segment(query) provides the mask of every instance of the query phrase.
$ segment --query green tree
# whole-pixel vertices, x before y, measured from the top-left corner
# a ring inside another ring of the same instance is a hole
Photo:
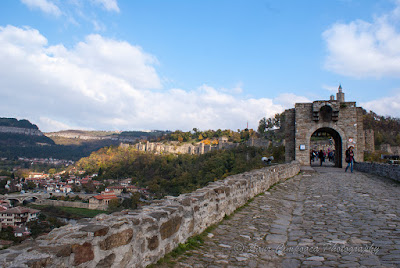
[[[118,199],[113,199],[109,201],[108,208],[109,211],[117,211],[119,208],[121,204],[120,205],[120,200]]]
[[[28,183],[23,184],[23,189],[26,190],[31,190],[36,188],[36,184],[34,182],[30,181],[26,182]]]
[[[80,187],[75,184],[73,184],[72,187],[72,192],[77,193],[79,193],[81,191],[81,187]]]
[[[264,118],[262,118],[259,122],[258,130],[257,130],[259,134],[264,134],[266,130],[267,126],[267,120],[264,116]]]
[[[92,181],[90,181],[87,183],[82,185],[82,189],[87,193],[91,193],[95,192],[96,189]]]

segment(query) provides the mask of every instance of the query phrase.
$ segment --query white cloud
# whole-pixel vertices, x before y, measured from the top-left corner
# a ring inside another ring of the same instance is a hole
[[[120,10],[117,3],[117,0],[92,0],[93,3],[100,5],[105,9],[108,11],[114,11],[118,13],[120,12]]]
[[[45,117],[39,117],[39,122],[38,124],[40,129],[42,130],[46,129],[50,129],[54,131],[65,130],[76,129],[76,127],[73,127],[64,123]]]
[[[233,88],[222,88],[221,91],[228,93],[239,94],[243,93],[243,84],[242,82],[238,82]]]
[[[107,27],[101,22],[96,20],[92,20],[92,23],[95,31],[98,32],[102,31],[106,31]]]
[[[360,103],[361,107],[362,107],[368,111],[370,111],[371,110],[379,115],[383,115],[387,116],[389,115],[395,117],[400,117],[400,93],[397,93],[390,97],[385,97],[380,99],[374,100],[367,102]],[[400,88],[396,90],[399,90],[396,92],[400,92]]]
[[[398,30],[400,18],[400,1],[396,1],[396,6],[394,10],[387,14],[375,17],[372,22],[368,22],[361,20],[356,20],[347,24],[343,23],[336,23],[322,34],[327,46],[328,54],[325,63],[327,69],[342,75],[359,78],[364,77],[400,77],[400,34]]]
[[[56,16],[60,16],[62,13],[58,7],[58,6],[51,2],[47,0],[21,0],[22,3],[26,5],[30,8],[37,8],[41,10],[42,12],[50,14]]]
[[[98,73],[102,73],[103,77],[108,76],[116,78],[121,78],[128,82],[134,87],[139,89],[148,88],[161,88],[161,83],[153,65],[158,63],[156,57],[144,52],[139,46],[133,46],[126,42],[103,38],[101,35],[88,35],[84,42],[79,42],[73,50],[67,50],[63,45],[50,47],[46,50],[49,54],[61,59],[66,60],[70,63],[87,71]]]
[[[286,109],[294,108],[295,103],[307,103],[312,102],[307,98],[303,96],[299,96],[292,93],[285,93],[281,94],[273,100],[276,103],[281,105]]]
[[[0,102],[0,114],[30,119],[44,131],[51,131],[74,127],[75,128],[113,130],[154,129],[176,129],[189,130],[195,127],[202,129],[244,128],[248,120],[251,128],[257,128],[258,122],[264,115],[268,117],[283,111],[284,107],[267,98],[257,99],[242,99],[239,95],[231,93],[239,90],[235,89],[225,92],[206,85],[190,90],[176,89],[160,90],[162,85],[155,68],[158,59],[147,53],[141,48],[125,42],[105,38],[99,35],[90,35],[70,49],[62,45],[48,46],[47,39],[34,28],[0,27]]]

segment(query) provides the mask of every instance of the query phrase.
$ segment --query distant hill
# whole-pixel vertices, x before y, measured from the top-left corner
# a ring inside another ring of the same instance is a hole
[[[169,131],[154,130],[150,131],[96,131],[74,130],[61,130],[63,131],[45,133],[46,136],[54,140],[55,144],[66,145],[79,145],[91,141],[104,141],[105,145],[103,146],[108,146],[107,141],[115,141],[127,143],[131,143],[135,142],[139,140],[145,140],[159,137],[171,132]]]
[[[17,146],[24,146],[22,147],[41,145],[39,146],[48,145],[55,145],[54,141],[43,135],[43,134],[38,128],[38,127],[27,120],[18,120],[14,118],[0,118],[0,146],[4,147]]]
[[[56,132],[46,133],[42,133],[36,125],[25,119],[19,120],[12,118],[0,118],[0,157],[6,157],[10,159],[17,157],[40,158],[50,158],[74,160],[78,160],[83,157],[89,156],[92,152],[107,146],[118,145],[122,142],[129,143],[142,139],[152,138],[164,135],[167,131],[129,131],[125,132],[115,131],[96,131],[74,130],[67,130]]]

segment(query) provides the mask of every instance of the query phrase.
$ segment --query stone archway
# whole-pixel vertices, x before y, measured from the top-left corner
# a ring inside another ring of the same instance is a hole
[[[286,110],[284,114],[285,121],[284,125],[285,135],[285,160],[289,162],[295,160],[302,165],[306,166],[310,165],[310,138],[315,131],[324,131],[330,134],[335,141],[335,146],[337,153],[336,167],[344,167],[345,151],[348,146],[354,146],[355,157],[358,162],[363,162],[364,156],[364,152],[367,148],[366,144],[366,140],[371,141],[372,146],[367,146],[373,152],[373,132],[364,130],[363,121],[363,108],[357,107],[355,102],[346,102],[341,87],[339,87],[336,101],[333,95],[329,100],[320,100],[309,103],[296,103],[294,108]]]
[[[346,146],[345,142],[347,138],[347,136],[343,130],[339,127],[332,123],[320,123],[310,128],[306,134],[306,139],[308,139],[308,148],[310,148],[310,140],[313,133],[320,131],[326,132],[330,134],[334,140],[336,153],[335,163],[335,167],[343,167],[344,163],[343,162],[345,157],[344,154],[345,150],[343,146]],[[308,162],[310,159],[308,158]],[[309,155],[307,156],[310,157]]]
[[[12,207],[16,206],[21,203],[19,199],[15,198],[8,198],[8,200],[9,200]]]
[[[312,136],[318,133],[328,133],[332,138],[334,142],[334,155],[335,153],[334,162],[334,166],[337,167],[342,167],[342,138],[338,131],[332,128],[328,127],[323,127],[316,129],[310,136],[310,141]]]

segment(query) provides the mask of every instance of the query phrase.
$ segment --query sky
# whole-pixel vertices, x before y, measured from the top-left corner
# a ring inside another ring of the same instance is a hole
[[[3,0],[0,3],[0,117],[12,117],[29,120],[45,132],[69,129],[104,130],[151,130],[232,129],[257,128],[259,120],[294,107],[294,103],[328,99],[341,85],[347,101],[356,101],[358,106],[384,116],[400,117],[400,0],[228,0],[204,0],[200,1],[164,0]]]

